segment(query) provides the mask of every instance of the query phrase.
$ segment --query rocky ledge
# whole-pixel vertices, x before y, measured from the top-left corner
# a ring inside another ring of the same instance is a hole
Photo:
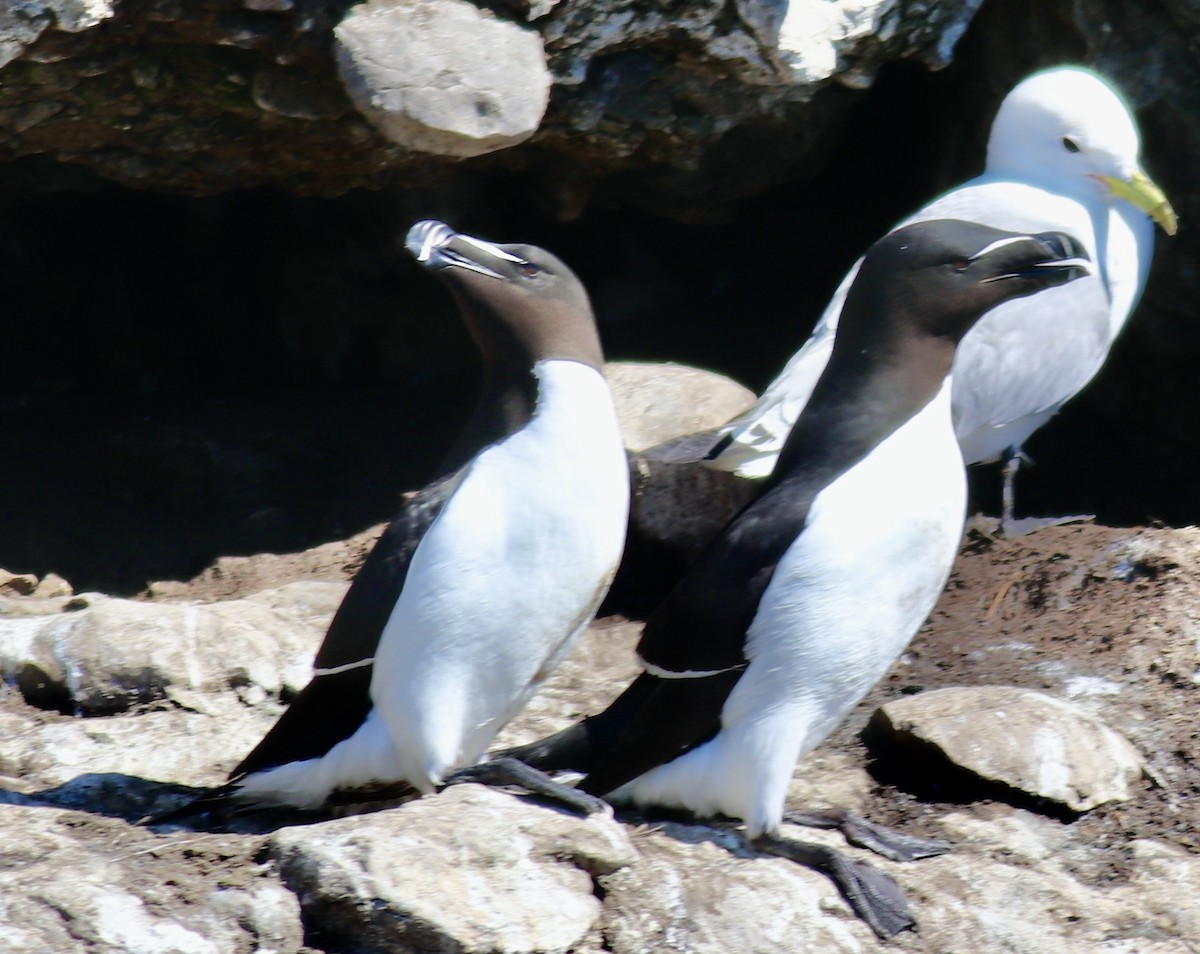
[[[248,816],[221,832],[135,822],[221,779],[268,727],[304,680],[314,647],[372,533],[302,553],[228,559],[193,579],[157,584],[136,600],[70,593],[65,581],[23,579],[0,594],[0,831],[0,946],[11,952],[491,952],[930,952],[1191,954],[1200,935],[1200,775],[1195,756],[1200,663],[1195,608],[1200,597],[1200,530],[1126,529],[1079,523],[1005,541],[979,521],[969,528],[948,590],[906,654],[831,739],[797,767],[789,807],[837,806],[953,845],[944,857],[898,865],[849,849],[888,870],[907,891],[919,928],[884,945],[857,919],[823,875],[746,851],[733,824],[633,816],[578,818],[520,795],[465,784],[405,805],[359,806],[340,817]],[[504,744],[528,740],[602,706],[632,677],[639,624],[614,613],[596,621],[566,662],[502,739]],[[788,828],[796,836],[839,843],[839,835]],[[641,400],[625,413],[659,413],[658,402]]]

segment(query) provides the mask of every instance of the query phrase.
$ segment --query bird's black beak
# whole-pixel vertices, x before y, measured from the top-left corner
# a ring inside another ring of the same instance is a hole
[[[523,261],[495,244],[461,233],[456,232],[444,223],[434,220],[422,220],[413,225],[406,236],[405,244],[407,249],[420,264],[433,269],[460,268],[500,280],[506,280],[506,276],[489,266],[489,262],[504,262],[519,263]]]
[[[1028,279],[1047,286],[1062,285],[1092,273],[1090,258],[1081,243],[1068,234],[1059,232],[1045,232],[999,241],[976,253],[972,261],[992,253],[1002,264],[997,273],[981,279],[981,284],[1014,279]]]

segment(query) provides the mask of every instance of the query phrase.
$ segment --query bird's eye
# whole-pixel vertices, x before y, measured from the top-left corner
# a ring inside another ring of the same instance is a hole
[[[1080,152],[1080,147],[1074,140],[1069,137],[1062,137],[1062,146],[1070,153],[1076,153]]]
[[[970,265],[970,260],[966,258],[958,258],[951,263],[955,270],[961,272],[967,270]]]
[[[539,265],[527,261],[523,261],[518,266],[521,272],[525,277],[530,278],[540,274],[543,270]]]

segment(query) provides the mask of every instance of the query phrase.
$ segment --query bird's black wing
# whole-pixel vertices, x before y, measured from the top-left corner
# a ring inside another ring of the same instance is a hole
[[[647,669],[606,712],[596,717],[604,738],[595,737],[590,749],[591,763],[580,788],[593,794],[606,794],[655,767],[668,762],[711,738],[719,730],[721,712],[727,698],[746,668],[745,638],[776,565],[803,528],[813,496],[811,488],[781,484],[747,507],[706,551],[650,617],[637,650]]]
[[[318,758],[359,729],[372,707],[369,692],[375,655],[383,629],[403,588],[412,557],[419,543],[461,480],[461,472],[438,479],[410,498],[373,547],[338,609],[314,661],[314,676],[259,744],[230,774],[232,781],[249,774],[296,761]]]

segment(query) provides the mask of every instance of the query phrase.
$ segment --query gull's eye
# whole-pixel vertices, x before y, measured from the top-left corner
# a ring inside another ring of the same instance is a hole
[[[1076,153],[1080,152],[1080,147],[1071,137],[1063,137],[1061,141],[1064,148],[1070,153]]]
[[[529,261],[524,261],[519,264],[518,268],[525,277],[530,278],[539,274],[544,270],[538,265]]]

